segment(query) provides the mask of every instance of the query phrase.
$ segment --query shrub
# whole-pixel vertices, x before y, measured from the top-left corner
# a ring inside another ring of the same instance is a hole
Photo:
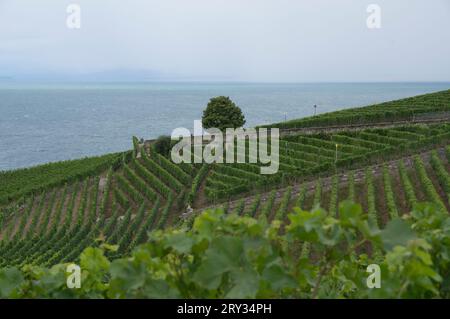
[[[163,136],[159,136],[155,141],[153,145],[153,149],[158,153],[164,156],[169,156],[170,151],[172,146],[172,142],[171,137],[166,135],[161,135]]]

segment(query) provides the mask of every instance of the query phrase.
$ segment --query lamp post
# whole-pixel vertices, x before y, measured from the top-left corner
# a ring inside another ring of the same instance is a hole
[[[314,116],[316,116],[316,113],[317,105],[314,105]]]

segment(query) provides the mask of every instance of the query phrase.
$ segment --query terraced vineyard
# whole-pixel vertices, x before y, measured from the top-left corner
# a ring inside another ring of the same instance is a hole
[[[291,183],[298,183],[308,177],[329,174],[337,170],[346,170],[358,165],[367,164],[387,160],[393,157],[410,153],[422,148],[445,143],[450,139],[450,126],[446,124],[430,126],[405,126],[392,129],[371,129],[354,132],[340,132],[336,134],[304,135],[287,136],[280,141],[280,160],[279,173],[274,175],[261,175],[259,164],[226,164],[214,166],[206,181],[205,192],[209,200],[216,201],[238,195],[251,190],[257,192],[262,189],[268,190],[276,185]]]
[[[0,266],[13,265],[36,264],[51,265],[76,259],[84,248],[95,243],[98,238],[107,243],[119,245],[119,249],[113,257],[117,257],[127,253],[137,245],[146,240],[148,231],[155,229],[161,229],[171,222],[172,212],[179,210],[184,201],[192,179],[197,169],[190,165],[177,166],[164,157],[156,153],[148,154],[138,149],[132,157],[130,153],[123,153],[122,163],[115,171],[112,167],[98,176],[85,178],[73,183],[67,183],[61,188],[48,188],[32,196],[14,203],[3,208],[0,237],[2,241],[0,248]]]
[[[0,267],[31,264],[48,266],[63,262],[76,261],[83,249],[105,243],[118,245],[117,251],[108,253],[110,258],[125,256],[137,245],[146,241],[150,231],[180,225],[193,214],[186,206],[191,204],[195,215],[206,208],[219,206],[229,213],[284,220],[294,206],[309,209],[319,205],[339,218],[338,203],[347,198],[361,203],[371,222],[383,228],[390,219],[409,212],[416,202],[431,201],[442,210],[449,210],[450,183],[449,166],[450,150],[450,123],[430,125],[403,125],[392,128],[376,128],[346,131],[344,126],[339,131],[326,133],[286,135],[280,141],[279,173],[272,175],[260,175],[260,164],[245,163],[229,164],[175,164],[169,159],[157,153],[151,143],[141,143],[134,137],[132,151],[95,158],[51,164],[30,169],[1,173],[0,202]],[[380,121],[389,118],[405,118],[412,114],[427,117],[450,109],[450,91],[436,93],[359,109],[346,110],[297,121],[284,123],[281,127],[288,127]]]
[[[373,166],[330,176],[265,193],[229,202],[220,206],[230,212],[238,211],[243,215],[258,217],[265,216],[269,219],[286,219],[288,213],[292,207],[299,207],[305,210],[311,210],[317,205],[338,216],[337,203],[347,199],[360,203],[368,214],[371,221],[382,229],[389,220],[410,212],[413,206],[419,202],[432,202],[441,210],[450,211],[450,195],[448,191],[450,186],[450,146],[445,147],[440,148]]]

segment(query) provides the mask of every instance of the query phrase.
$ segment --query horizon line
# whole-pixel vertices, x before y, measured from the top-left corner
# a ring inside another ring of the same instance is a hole
[[[410,84],[419,83],[444,83],[442,84],[450,83],[450,80],[395,80],[391,81],[387,80],[365,80],[361,81],[355,80],[339,80],[307,81],[281,81],[233,80],[206,80],[197,79],[199,80],[176,79],[142,80],[129,80],[125,79],[121,80],[115,79],[108,80],[86,79],[24,79],[4,78],[0,77],[0,84],[12,84],[19,83],[40,84],[38,83],[47,84],[52,84],[57,83],[61,84],[82,83],[114,84],[129,83],[141,84],[150,83],[198,83],[205,84],[203,83],[232,84],[376,84],[385,83],[399,84],[406,83]]]

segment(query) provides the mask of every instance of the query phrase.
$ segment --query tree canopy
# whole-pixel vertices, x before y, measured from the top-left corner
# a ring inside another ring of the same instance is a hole
[[[206,108],[203,113],[202,122],[204,128],[217,128],[223,131],[227,128],[238,128],[243,126],[246,122],[245,118],[240,108],[228,97],[222,96],[211,98]]]

